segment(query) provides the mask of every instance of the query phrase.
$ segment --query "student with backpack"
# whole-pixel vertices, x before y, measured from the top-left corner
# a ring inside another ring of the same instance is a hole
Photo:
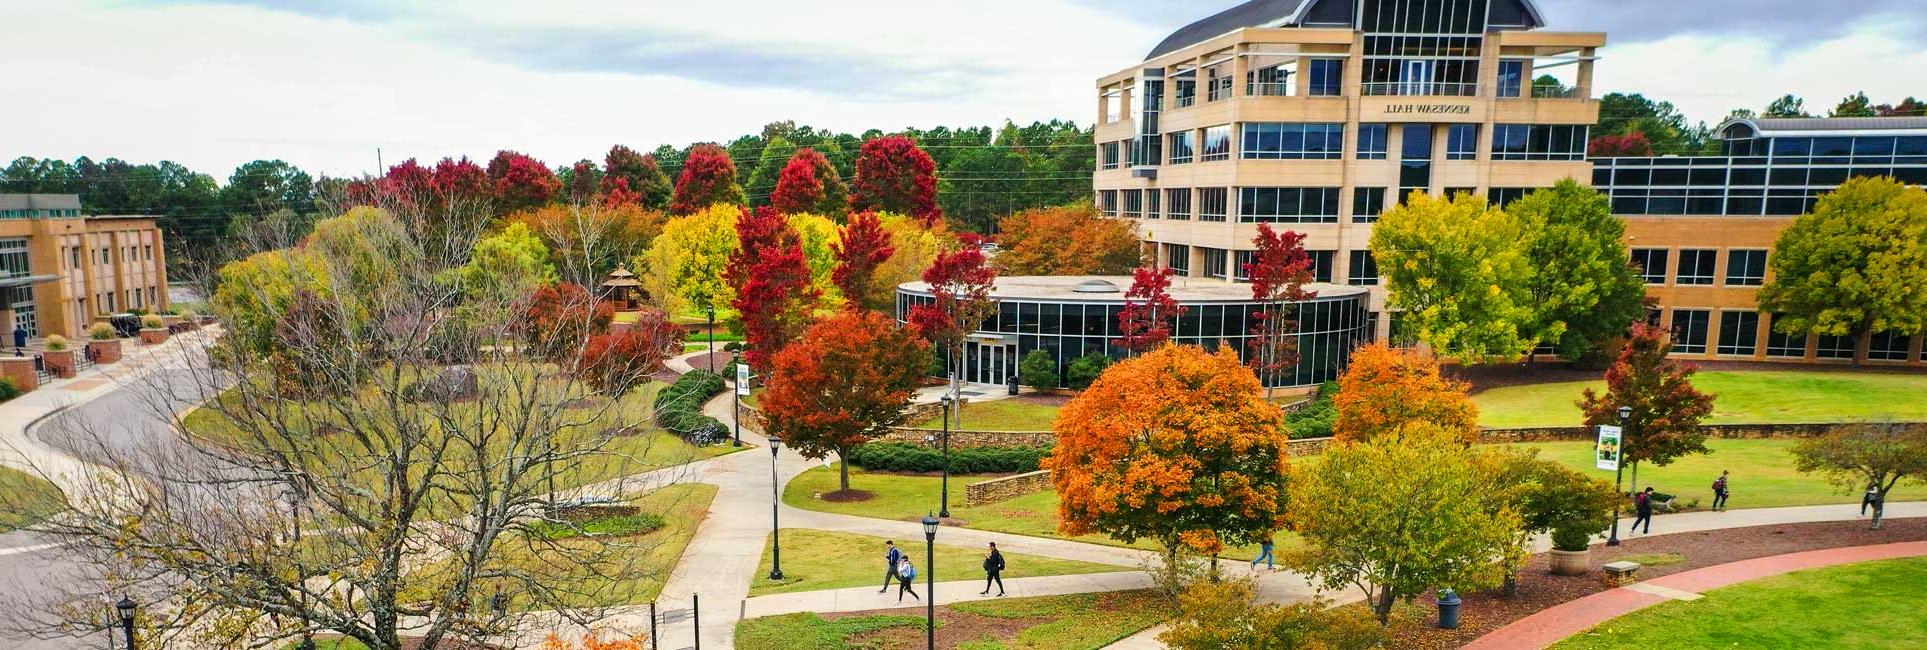
[[[988,595],[991,584],[994,580],[998,590],[998,597],[1005,596],[1005,589],[1001,581],[1000,575],[1005,566],[1005,561],[994,542],[989,542],[989,553],[984,560],[982,565],[986,575],[986,587],[979,595]]]
[[[1636,509],[1636,518],[1629,530],[1629,533],[1638,529],[1643,521],[1645,525],[1644,534],[1650,534],[1650,527],[1652,515],[1654,488],[1649,486],[1642,492],[1636,494],[1634,498]]]
[[[917,572],[910,559],[906,556],[901,559],[896,572],[900,587],[898,594],[899,603],[906,592],[915,599],[920,601],[920,596],[913,590],[913,585]]]
[[[904,555],[900,549],[894,546],[893,540],[886,540],[886,567],[885,580],[878,594],[886,594],[889,588],[896,579],[900,561],[904,559]]]
[[[1862,517],[1866,516],[1867,511],[1870,506],[1878,507],[1880,483],[1876,482],[1870,482],[1866,488],[1858,517]]]
[[[1723,470],[1721,475],[1712,483],[1712,488],[1714,495],[1712,506],[1713,511],[1722,511],[1726,509],[1726,504],[1729,493],[1728,480],[1729,471]]]

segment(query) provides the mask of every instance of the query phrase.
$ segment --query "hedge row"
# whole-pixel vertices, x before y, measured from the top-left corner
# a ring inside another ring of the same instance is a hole
[[[1321,385],[1311,403],[1287,415],[1283,420],[1290,439],[1318,438],[1331,436],[1335,419],[1335,408],[1332,400],[1338,391],[1337,381],[1330,381]]]
[[[705,401],[727,388],[721,375],[701,370],[696,370],[680,376],[674,383],[658,392],[653,403],[654,416],[658,425],[699,445],[711,444],[722,439],[726,428],[719,420],[703,414],[702,408]]]
[[[974,447],[950,449],[950,473],[1018,473],[1039,470],[1039,460],[1051,452],[1051,447]],[[854,466],[870,470],[913,472],[935,472],[943,469],[943,454],[940,449],[902,443],[868,443],[853,449],[848,460]]]

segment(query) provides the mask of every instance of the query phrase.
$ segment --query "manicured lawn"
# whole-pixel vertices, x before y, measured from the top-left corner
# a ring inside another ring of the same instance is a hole
[[[941,490],[940,477],[865,472],[859,469],[852,469],[852,489],[873,492],[873,499],[860,502],[832,502],[812,496],[838,490],[837,470],[833,467],[809,469],[785,486],[784,503],[805,509],[904,521],[914,521],[937,509]],[[991,478],[984,476],[951,476],[951,514],[969,528],[1149,550],[1160,549],[1154,541],[1141,539],[1128,545],[1103,535],[1067,536],[1057,532],[1058,499],[1054,491],[1043,491],[988,505],[975,507],[962,507],[965,484]],[[1222,557],[1247,560],[1257,555],[1256,546],[1226,549]],[[1277,537],[1280,551],[1296,543],[1295,536],[1281,532]]]
[[[751,586],[750,596],[862,586],[881,587],[884,567],[885,538],[810,529],[783,529],[781,539],[784,580],[774,584],[767,579],[770,570],[770,550],[767,541],[762,553],[762,560]],[[1007,548],[1022,541],[1003,544],[1007,578],[1127,571],[1135,568],[1042,557],[1010,552]],[[988,549],[937,544],[935,557],[938,580],[980,579],[982,575],[981,563]],[[930,570],[925,564],[925,546],[920,539],[895,539],[922,573]]]
[[[1008,399],[966,403],[959,413],[953,413],[951,426],[958,429],[996,431],[1049,431],[1060,407]],[[915,425],[921,428],[942,428],[941,415]]]
[[[6,532],[38,521],[63,509],[64,502],[58,488],[53,484],[35,475],[7,468],[0,468],[0,532]]]
[[[1652,485],[1657,491],[1678,495],[1683,506],[1697,498],[1701,507],[1710,506],[1712,498],[1710,485],[1722,470],[1729,470],[1729,507],[1733,509],[1828,504],[1858,504],[1861,492],[1843,493],[1817,476],[1800,474],[1794,468],[1794,458],[1787,452],[1796,441],[1781,439],[1712,439],[1706,443],[1712,453],[1684,457],[1665,467],[1641,464],[1638,474],[1640,486]],[[1611,482],[1615,473],[1593,468],[1592,443],[1584,441],[1520,443],[1520,446],[1541,448],[1541,456]],[[1892,501],[1927,499],[1927,486],[1904,483],[1889,494]],[[1628,470],[1626,478],[1628,489],[1632,483],[1632,473]]]
[[[1919,421],[1927,417],[1927,373],[1884,373],[1811,370],[1763,371],[1709,371],[1696,374],[1693,381],[1700,390],[1716,395],[1715,412],[1708,423],[1780,423],[1885,420]],[[1585,387],[1603,391],[1603,381],[1583,381],[1502,387],[1478,393],[1472,397],[1480,407],[1481,423],[1492,428],[1581,425],[1583,419],[1576,403]]]
[[[1095,594],[1079,594],[957,603],[937,608],[937,639],[940,646],[971,650],[1095,650],[1122,639],[1169,617],[1170,603],[1150,590]],[[828,620],[812,612],[742,620],[737,626],[736,644],[742,650],[834,650],[921,646],[924,621],[921,616],[897,615],[852,616]]]
[[[1927,591],[1927,558],[1912,558],[1806,570],[1711,590],[1700,601],[1669,601],[1614,619],[1553,646],[1565,650],[1636,648],[1927,648],[1927,616],[1921,616],[1919,596]]]

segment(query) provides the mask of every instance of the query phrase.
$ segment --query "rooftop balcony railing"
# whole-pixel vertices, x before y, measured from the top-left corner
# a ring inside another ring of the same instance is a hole
[[[1430,96],[1473,97],[1478,96],[1478,84],[1466,82],[1398,81],[1391,82],[1366,82],[1362,84],[1362,93],[1367,96]]]
[[[1253,96],[1292,96],[1295,92],[1295,83],[1288,82],[1247,82],[1247,94]]]

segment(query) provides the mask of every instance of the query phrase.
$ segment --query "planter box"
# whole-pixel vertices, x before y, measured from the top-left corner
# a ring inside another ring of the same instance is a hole
[[[1569,576],[1575,576],[1584,575],[1590,571],[1590,550],[1584,551],[1563,551],[1554,549],[1548,551],[1550,572],[1556,575]]]
[[[55,351],[44,351],[42,355],[43,363],[47,371],[59,378],[72,378],[76,376],[76,367],[74,361],[74,351],[70,349]]]
[[[93,363],[100,364],[110,364],[119,361],[122,356],[122,345],[120,340],[109,340],[105,341],[87,341],[87,347],[93,359]]]
[[[180,316],[176,315],[161,315],[163,327],[171,326],[181,322],[182,320]]]
[[[139,333],[139,338],[144,345],[154,345],[163,343],[169,338],[169,330],[165,328],[142,328]]]
[[[9,356],[0,356],[0,377],[10,378],[22,394],[31,391],[38,387],[38,377],[34,370],[33,359],[26,356],[12,357],[9,352]]]

